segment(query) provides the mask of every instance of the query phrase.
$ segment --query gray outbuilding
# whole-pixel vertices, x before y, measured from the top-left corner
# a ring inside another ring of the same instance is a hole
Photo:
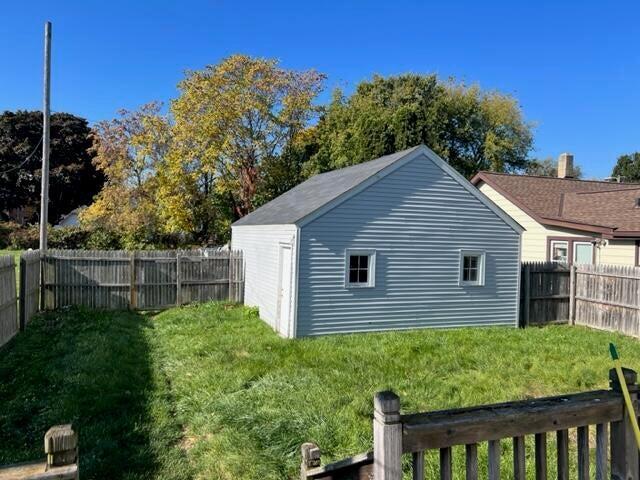
[[[442,327],[517,325],[520,275],[519,256],[521,227],[429,148],[422,145],[364,163],[314,176],[234,223],[232,227],[232,248],[242,250],[245,258],[245,304],[258,307],[260,316],[282,336],[291,337],[339,333]]]

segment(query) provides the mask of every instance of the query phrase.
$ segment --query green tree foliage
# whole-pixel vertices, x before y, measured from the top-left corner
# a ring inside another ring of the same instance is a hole
[[[634,153],[622,155],[618,158],[617,162],[612,171],[612,176],[616,177],[620,176],[622,181],[629,182],[640,182],[640,152],[634,152]]]
[[[25,223],[37,221],[39,216],[41,171],[41,159],[42,113],[37,111],[22,111],[12,112],[6,111],[0,115],[0,219],[17,219]],[[54,113],[51,117],[50,189],[49,218],[54,224],[61,216],[82,205],[89,204],[102,187],[105,178],[96,169],[92,162],[90,129],[85,119],[66,113]],[[30,160],[24,162],[30,156]]]
[[[479,170],[489,170],[503,172],[522,171],[527,165],[527,156],[532,146],[531,125],[525,122],[514,98],[500,93],[483,91],[477,86],[468,87],[452,81],[440,82],[435,75],[402,75],[384,78],[379,76],[359,84],[354,94],[347,99],[339,90],[335,91],[332,100],[314,131],[311,141],[315,143],[317,152],[310,157],[304,169],[307,175],[355,164],[423,143],[447,160],[464,175],[471,176]]]
[[[553,177],[557,177],[557,161],[549,157],[542,160],[538,159],[532,159],[527,166],[525,172],[528,175],[544,176]],[[574,163],[573,170],[573,178],[582,178],[582,171],[580,166]]]

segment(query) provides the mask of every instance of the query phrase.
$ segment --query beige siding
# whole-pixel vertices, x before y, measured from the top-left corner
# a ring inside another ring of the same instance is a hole
[[[583,232],[575,231],[564,229],[550,229],[540,224],[526,213],[507,199],[486,183],[482,182],[479,187],[480,191],[493,201],[497,205],[521,225],[525,230],[522,235],[522,246],[521,261],[545,261],[547,258],[547,237],[552,236],[571,236],[580,237],[589,236]]]
[[[600,248],[597,254],[597,263],[606,264],[626,265],[629,266],[635,265],[635,240],[609,240],[606,246]]]
[[[590,233],[566,229],[556,229],[548,228],[540,224],[530,216],[486,183],[482,182],[477,188],[522,226],[525,230],[522,235],[522,246],[521,261],[547,261],[547,238],[551,236],[584,237],[588,237]],[[605,246],[599,247],[596,253],[596,263],[626,265],[635,265],[635,240],[609,240]]]

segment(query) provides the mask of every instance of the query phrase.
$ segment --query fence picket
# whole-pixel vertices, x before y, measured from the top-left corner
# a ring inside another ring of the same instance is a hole
[[[16,276],[15,261],[13,256],[0,256],[0,346],[4,345],[16,335],[19,330],[16,281]]]

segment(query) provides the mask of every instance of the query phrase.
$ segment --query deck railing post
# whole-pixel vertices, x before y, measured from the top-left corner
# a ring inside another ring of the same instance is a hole
[[[47,470],[57,467],[76,464],[78,455],[78,437],[71,424],[61,425],[52,427],[46,432],[44,442],[45,452],[47,456],[46,465]]]
[[[630,423],[626,406],[623,403],[623,417],[620,421],[611,423],[610,439],[611,451],[611,475],[613,479],[628,480],[634,480],[639,478],[639,460],[638,449],[632,427]],[[634,407],[637,403],[638,393],[637,376],[636,372],[630,369],[622,368],[629,393]],[[621,392],[621,386],[618,380],[615,369],[610,369],[609,374],[610,384],[613,391]]]
[[[374,397],[374,418],[373,423],[374,445],[374,480],[402,480],[402,424],[400,420],[400,399],[396,394],[390,391],[378,392]]]
[[[312,469],[320,467],[321,463],[321,452],[319,448],[316,444],[312,443],[304,443],[301,447],[301,452],[302,458],[300,476],[301,480],[306,480],[308,477],[307,472]]]

